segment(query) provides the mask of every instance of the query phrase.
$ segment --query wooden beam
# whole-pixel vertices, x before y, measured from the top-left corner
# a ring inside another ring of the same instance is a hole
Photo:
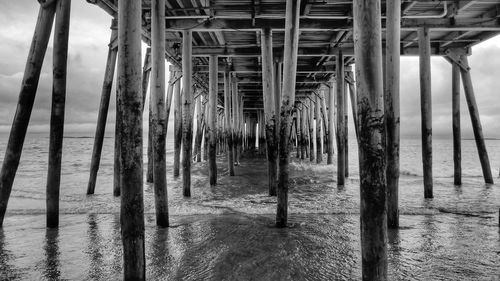
[[[337,71],[336,76],[337,74],[337,88],[336,97],[337,105],[336,109],[337,115],[337,156],[337,186],[343,186],[345,182],[345,156],[345,122],[344,111],[345,107],[344,92],[345,92],[344,85],[344,64],[343,55],[340,50],[336,58]]]
[[[400,136],[400,57],[400,44],[399,40],[400,36],[400,22],[401,16],[399,8],[401,4],[401,0],[388,0],[386,5],[387,13],[386,48],[385,63],[386,67],[384,96],[387,140],[386,138],[387,148],[386,147],[387,156],[387,170],[386,174],[387,180],[387,220],[389,228],[399,228],[399,222],[398,194],[399,184],[399,158]]]
[[[166,126],[168,120],[166,120],[165,99],[165,58],[164,54],[165,46],[165,23],[163,15],[165,14],[165,0],[151,0],[152,9],[151,10],[152,15],[151,30],[151,54],[152,68],[151,72],[150,105],[151,109],[152,129],[153,175],[153,181],[155,201],[156,221],[156,225],[160,227],[169,227],[169,221],[166,173],[166,137],[167,133]]]
[[[123,248],[123,268],[124,280],[146,280],[145,271],[144,218],[143,183],[143,167],[142,114],[141,63],[141,3],[137,1],[121,1],[118,3],[120,12],[118,16],[118,40],[119,44],[118,53],[118,68],[117,68],[119,104],[118,108],[120,125],[119,130],[120,165],[121,205],[121,229]]]
[[[468,107],[475,139],[477,149],[482,169],[484,179],[485,183],[492,184],[494,183],[491,171],[489,159],[486,146],[484,140],[480,118],[480,116],[477,105],[473,88],[471,76],[470,71],[466,71],[465,69],[461,68],[461,74],[464,91]],[[468,60],[466,56],[462,56],[462,59],[468,67]]]
[[[420,64],[420,86],[421,108],[421,119],[422,156],[424,180],[424,194],[425,198],[433,198],[432,158],[432,121],[431,78],[430,44],[430,38],[429,29],[423,26],[419,31]]]
[[[356,52],[356,73],[358,100],[359,128],[360,136],[359,143],[360,195],[361,245],[362,267],[362,279],[375,281],[382,280],[387,280],[387,231],[385,159],[385,120],[384,116],[382,60],[381,31],[381,1],[375,1],[355,0],[353,5],[354,9],[354,37],[358,39],[355,46]],[[339,80],[337,84],[342,84],[343,80]]]
[[[192,31],[183,31],[182,58],[183,85],[182,106],[182,136],[183,150],[182,161],[183,171],[182,175],[183,181],[183,196],[187,197],[191,197],[191,173],[192,151],[192,113],[191,106],[193,102],[192,77],[193,76],[192,53]]]
[[[280,134],[279,157],[279,180],[277,193],[278,201],[276,220],[276,227],[287,227],[289,174],[289,138],[292,118],[291,117],[295,102],[295,94],[297,63],[297,58],[299,35],[299,26],[300,0],[286,0],[286,6],[285,39],[283,75],[283,83],[280,119]]]
[[[218,83],[217,72],[218,60],[217,56],[213,55],[214,56],[210,56],[209,63],[210,64],[209,81],[210,86],[209,99],[208,124],[207,129],[209,138],[208,142],[209,172],[209,181],[212,186],[217,184],[217,173],[216,152],[216,148],[217,140],[216,136],[217,124],[217,117],[216,119],[217,111],[217,103]]]
[[[462,183],[461,151],[461,143],[460,104],[460,68],[456,63],[452,63],[452,115],[453,145],[454,172],[454,185],[461,185]]]
[[[99,168],[105,132],[106,123],[108,112],[113,81],[114,76],[118,50],[109,46],[104,76],[104,80],[101,92],[101,98],[94,142],[91,163],[90,173],[87,191],[87,195],[94,194],[97,175]],[[117,38],[117,28],[112,29],[110,41],[111,42]],[[112,19],[112,27],[117,25],[116,19]]]
[[[252,31],[259,30],[263,28],[270,28],[277,31],[284,31],[285,19],[255,19],[255,24],[252,23],[252,19],[228,19],[214,18],[209,20],[189,19],[167,19],[167,30],[171,32],[176,32],[188,29],[193,31],[202,32],[222,31],[231,32]],[[422,19],[404,18],[401,21],[401,30],[418,30],[418,28],[425,26],[430,29],[445,30],[454,30],[469,31],[467,30],[485,31],[489,30],[494,31],[500,30],[500,24],[495,17],[487,18],[426,18]],[[303,19],[300,19],[300,31],[327,31],[352,30],[352,19]],[[386,22],[383,21],[383,29],[386,29]]]
[[[50,125],[49,159],[47,176],[46,195],[47,208],[46,221],[48,228],[57,228],[59,225],[59,201],[62,153],[63,143],[66,90],[68,44],[70,23],[71,0],[64,1],[56,1],[56,15],[54,31],[53,70],[53,78],[52,101]]]

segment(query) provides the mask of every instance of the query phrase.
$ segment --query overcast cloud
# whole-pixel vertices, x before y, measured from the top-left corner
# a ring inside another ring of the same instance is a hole
[[[76,132],[92,135],[95,128],[106,59],[110,32],[109,27],[111,19],[103,10],[82,0],[73,1],[69,50],[69,62],[66,119],[66,133]],[[0,132],[9,132],[15,110],[24,68],[38,11],[38,3],[33,0],[3,0],[0,14]],[[500,38],[496,37],[473,48],[473,54],[469,59],[472,69],[472,76],[485,136],[500,138],[500,113],[497,92],[500,87],[499,70],[500,60]],[[403,137],[419,136],[420,122],[418,57],[403,57],[401,63],[401,130]],[[442,58],[436,57],[432,59],[433,121],[434,135],[438,137],[447,137],[451,135],[451,65]],[[48,132],[48,125],[50,117],[50,101],[52,82],[52,42],[50,42],[45,61],[29,129],[32,132]],[[462,94],[462,119],[463,137],[473,137],[465,100]],[[111,129],[114,121],[114,99],[112,99],[108,121]]]

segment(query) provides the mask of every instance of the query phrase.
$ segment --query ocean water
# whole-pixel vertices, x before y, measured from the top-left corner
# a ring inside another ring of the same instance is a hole
[[[147,278],[153,280],[359,280],[361,275],[359,228],[359,175],[355,141],[349,144],[350,176],[344,188],[337,188],[335,165],[317,164],[292,157],[289,202],[290,228],[278,229],[273,227],[277,199],[267,196],[266,163],[262,157],[246,157],[235,170],[237,176],[229,178],[224,155],[218,157],[218,186],[209,186],[206,162],[193,164],[192,198],[183,198],[180,178],[172,178],[173,144],[169,139],[167,151],[169,206],[172,228],[160,229],[155,226],[153,191],[151,185],[145,183]],[[29,135],[26,140],[20,166],[14,184],[4,225],[0,232],[0,279],[19,280],[115,280],[121,277],[122,263],[119,218],[119,198],[112,197],[113,153],[113,138],[105,138],[95,195],[85,196],[88,178],[93,139],[79,136],[65,138],[61,186],[61,221],[59,230],[45,229],[45,192],[48,151],[48,138],[43,135]],[[401,146],[400,210],[401,214],[401,229],[389,231],[389,273],[391,280],[500,280],[500,230],[499,226],[500,189],[497,184],[484,184],[474,141],[465,139],[462,144],[463,186],[453,186],[452,140],[434,139],[434,199],[423,199],[421,152],[418,139],[403,139]],[[497,182],[500,162],[500,140],[488,140],[487,145],[493,173]],[[0,163],[3,157],[8,136],[0,136]]]

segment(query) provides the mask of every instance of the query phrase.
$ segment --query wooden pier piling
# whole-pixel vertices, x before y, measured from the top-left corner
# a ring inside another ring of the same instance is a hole
[[[214,55],[209,57],[209,85],[210,83],[209,92],[208,121],[207,125],[208,137],[208,154],[209,181],[212,186],[217,184],[217,173],[216,152],[217,138],[216,134],[217,128],[217,106],[218,84],[218,57]]]
[[[263,98],[265,117],[264,124],[267,149],[268,181],[269,196],[276,196],[278,180],[278,163],[277,161],[278,155],[277,124],[276,120],[278,119],[276,108],[276,89],[274,84],[276,81],[275,75],[273,69],[273,52],[272,48],[273,44],[272,30],[269,28],[264,28],[261,33],[262,68],[263,90]]]
[[[420,75],[420,86],[421,108],[421,127],[422,149],[423,170],[424,180],[424,198],[433,198],[433,188],[432,165],[432,111],[431,88],[431,70],[430,53],[431,53],[429,29],[426,27],[421,27],[418,31],[419,43]]]
[[[387,224],[386,201],[386,182],[385,135],[384,98],[382,70],[381,17],[381,1],[354,0],[354,27],[356,70],[356,76],[358,84],[358,108],[360,132],[359,149],[360,182],[361,238],[362,272],[362,279],[374,281],[381,280],[387,280]],[[340,79],[337,84],[343,84]]]
[[[287,227],[287,221],[288,198],[289,176],[289,138],[292,119],[291,118],[295,103],[296,72],[297,70],[297,57],[299,37],[300,0],[286,0],[285,36],[284,41],[284,50],[283,85],[281,98],[280,125],[279,166],[279,177],[277,193],[278,201],[277,207],[276,224],[277,227]]]
[[[68,50],[68,45],[70,22],[71,0],[58,0],[56,6],[56,15],[54,31],[53,70],[53,80],[52,103],[50,125],[50,132],[49,155],[46,191],[46,198],[47,208],[46,219],[47,227],[52,228],[58,227],[59,223],[59,201],[62,151],[63,145],[64,126],[66,91],[67,64]]]
[[[193,135],[192,128],[192,111],[191,106],[193,102],[192,77],[193,73],[192,58],[192,31],[183,30],[182,53],[183,91],[182,100],[182,144],[183,151],[182,160],[183,172],[182,176],[183,180],[183,195],[187,197],[191,197],[191,174],[192,152],[192,139]]]
[[[45,7],[40,7],[36,25],[23,77],[16,111],[12,125],[0,174],[0,228],[3,224],[4,218],[14,179],[18,168],[26,133],[30,118],[38,85],[41,70],[52,28],[54,20],[55,8],[55,3]]]
[[[461,140],[460,99],[460,70],[458,65],[452,62],[452,115],[453,145],[454,174],[454,185],[461,185],[462,183],[461,153]]]
[[[399,222],[398,194],[399,186],[399,158],[400,136],[400,73],[400,27],[401,13],[400,8],[401,4],[401,0],[389,0],[386,6],[387,12],[386,47],[385,66],[386,64],[384,98],[385,108],[386,128],[387,138],[386,142],[387,164],[386,176],[387,182],[387,220],[389,228],[399,228]]]
[[[90,173],[87,191],[87,195],[94,194],[95,190],[97,175],[99,169],[105,132],[107,118],[113,81],[115,71],[117,56],[117,48],[112,46],[112,44],[117,38],[117,20],[113,18],[111,26],[112,31],[111,34],[103,84],[102,88],[100,105],[98,114],[98,118],[94,142],[91,163]]]
[[[345,106],[345,101],[344,99],[345,95],[344,82],[344,62],[343,55],[341,50],[338,51],[336,59],[337,89],[336,95],[337,99],[337,106],[336,104],[337,112],[337,186],[343,186],[345,182],[346,161],[345,146],[345,112],[344,114]]]
[[[229,66],[227,66],[224,75],[224,118],[225,134],[225,138],[227,142],[227,148],[226,152],[227,158],[227,163],[230,177],[235,175],[234,170],[234,160],[233,141],[231,121],[231,75],[229,70]]]
[[[164,227],[169,227],[169,222],[166,171],[166,145],[167,123],[165,105],[165,45],[165,0],[151,0],[151,36],[152,34],[151,47],[152,67],[151,69],[150,110],[152,122],[152,132],[153,180],[155,200],[156,222],[157,226]]]
[[[484,139],[480,117],[475,97],[470,71],[463,68],[461,68],[461,74],[464,91],[474,134],[477,149],[485,182],[485,183],[492,184],[494,183],[491,171],[489,159]],[[462,54],[461,59],[465,66],[469,69],[469,65],[468,61],[467,56],[463,55]]]
[[[185,94],[185,89],[181,89],[181,80],[175,84],[174,91],[174,151],[173,172],[173,176],[177,178],[180,174],[180,161],[182,145],[182,99],[183,99],[182,95]],[[183,75],[184,78],[184,72]]]
[[[331,81],[328,91],[329,98],[328,99],[328,135],[327,158],[327,164],[333,164],[334,146],[334,126],[335,118],[334,120],[335,104],[335,83]]]
[[[123,280],[145,280],[144,217],[143,189],[142,124],[143,120],[142,115],[141,62],[141,1],[119,1],[118,40],[118,64],[117,73],[118,77],[119,111],[121,125],[119,127],[120,155],[121,169],[120,173],[121,193],[121,212],[120,216],[123,251]]]
[[[317,164],[322,163],[323,159],[322,146],[323,141],[322,139],[322,135],[321,131],[322,131],[321,125],[322,127],[321,112],[320,114],[321,108],[321,99],[316,93],[315,97],[316,101],[315,111],[316,127],[316,162]]]
[[[308,119],[309,139],[309,159],[311,163],[315,160],[314,143],[314,111],[315,105],[312,99],[309,99],[308,115]]]

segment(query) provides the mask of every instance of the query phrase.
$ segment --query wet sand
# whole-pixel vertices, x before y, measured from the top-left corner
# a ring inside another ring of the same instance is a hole
[[[333,166],[311,164],[307,161],[293,160],[290,196],[290,228],[278,229],[274,227],[275,198],[267,196],[265,160],[257,158],[247,159],[236,169],[236,177],[227,177],[224,159],[219,158],[219,184],[215,187],[208,186],[205,163],[196,163],[193,168],[193,197],[189,199],[182,198],[180,180],[169,177],[169,200],[172,226],[166,230],[155,227],[152,186],[145,186],[147,276],[149,280],[360,280],[361,266],[359,232],[359,181],[354,177],[340,190],[334,181]],[[435,178],[435,200],[422,199],[422,178],[407,174],[401,178],[401,229],[389,231],[389,280],[500,280],[500,232],[497,212],[500,205],[500,191],[497,185],[482,185],[480,178],[465,179],[462,187],[453,187],[451,178]],[[46,230],[43,209],[17,210],[12,207],[0,232],[0,279],[17,280],[116,280],[121,278],[122,261],[118,211],[119,201],[107,195],[72,197],[65,202],[59,230]]]

